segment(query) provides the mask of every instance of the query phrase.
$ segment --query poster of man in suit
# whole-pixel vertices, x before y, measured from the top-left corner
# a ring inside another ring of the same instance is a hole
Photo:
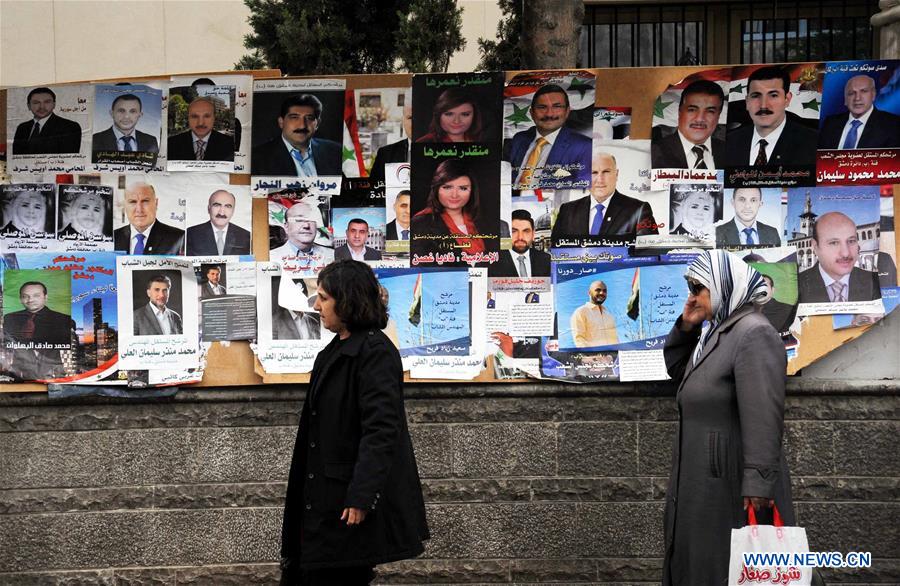
[[[656,235],[667,225],[668,201],[662,192],[650,192],[650,140],[613,141],[598,142],[593,153],[590,190],[586,193],[581,190],[557,190],[554,195],[557,208],[551,238],[555,247],[617,245],[634,243],[638,236]]]
[[[135,176],[125,177],[125,189],[117,188],[113,220],[115,228],[114,233],[114,249],[133,255],[177,255],[184,254],[184,232],[186,199],[183,195],[185,178],[177,175],[166,176],[162,175]]]
[[[118,171],[156,169],[162,133],[162,101],[163,91],[147,84],[99,84],[95,86],[92,147],[92,160],[97,170]]]
[[[341,175],[342,157],[344,98],[345,80],[290,80],[276,79],[254,81],[251,171],[253,175],[308,177]]]
[[[169,88],[168,110],[167,169],[173,171],[200,170],[228,172],[234,172],[236,87],[232,85],[213,85],[209,86],[186,86]]]
[[[89,146],[82,147],[82,142],[89,138],[91,126],[90,111],[93,94],[90,86],[83,84],[72,85],[13,88],[8,89],[7,108],[7,152],[11,157],[10,161],[14,172],[29,172],[32,166],[45,166],[48,158],[61,159],[67,163],[84,164]]]
[[[121,368],[128,370],[173,370],[199,367],[199,320],[197,284],[193,263],[189,260],[156,256],[119,256],[117,260],[116,275],[119,298],[118,310],[119,336],[119,363]]]
[[[781,246],[782,207],[781,202],[782,190],[773,188],[746,187],[725,190],[724,201],[724,221],[715,227],[716,247]]]
[[[880,196],[878,186],[829,186],[810,189],[789,189],[786,221],[789,245],[797,247],[799,307],[798,315],[842,313],[883,313],[877,266],[880,249]]]
[[[231,256],[251,254],[252,202],[248,187],[236,185],[212,186],[191,186],[187,196],[195,203],[187,207],[186,254],[190,256]],[[196,203],[205,200],[207,205],[201,206]]]
[[[410,88],[365,88],[354,91],[357,123],[357,132],[361,151],[359,155],[375,189],[385,184],[385,164],[409,162],[412,130],[412,100]],[[345,169],[345,175],[350,176],[351,169]]]
[[[654,109],[651,156],[653,168],[704,170],[720,169],[724,167],[725,149],[725,125],[727,113],[726,93],[731,76],[731,68],[726,68],[701,72],[689,76],[680,82],[669,87],[657,100],[659,107]]]
[[[512,181],[514,190],[553,189],[582,189],[590,186],[595,77],[590,72],[581,70],[566,71],[545,71],[519,74],[508,82],[504,92],[504,159],[512,164]]]
[[[826,63],[818,144],[818,172],[820,184],[849,185],[892,183],[900,173],[900,94],[896,77],[900,74],[900,61],[882,60]]]
[[[823,72],[821,64],[811,63],[801,63],[788,65],[742,66],[734,68],[729,92],[728,125],[725,154],[725,187],[758,186],[771,186],[775,180],[778,185],[791,186],[816,185],[815,169],[818,122]]]
[[[67,271],[24,269],[13,269],[4,271],[2,344],[11,358],[11,363],[0,368],[20,380],[33,380],[54,378],[63,374],[63,352],[71,349],[75,325],[71,318],[71,273]]]

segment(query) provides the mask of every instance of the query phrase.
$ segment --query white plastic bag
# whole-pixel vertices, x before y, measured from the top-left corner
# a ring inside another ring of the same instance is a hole
[[[756,564],[745,566],[743,553],[805,553],[809,551],[805,529],[801,527],[785,527],[776,507],[774,511],[774,525],[760,525],[756,523],[755,513],[751,504],[748,508],[748,525],[738,529],[732,529],[728,585],[733,586],[761,585],[810,586],[812,573],[812,568],[792,564],[782,565],[766,565]]]

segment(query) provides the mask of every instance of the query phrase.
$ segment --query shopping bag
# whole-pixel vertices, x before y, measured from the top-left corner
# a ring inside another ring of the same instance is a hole
[[[748,524],[740,529],[732,529],[728,585],[733,586],[761,585],[763,584],[788,586],[811,586],[812,568],[791,564],[744,564],[744,553],[805,553],[809,551],[805,529],[801,527],[785,527],[776,506],[774,510],[774,525],[757,525],[754,508],[748,505]],[[770,558],[768,562],[776,562]]]

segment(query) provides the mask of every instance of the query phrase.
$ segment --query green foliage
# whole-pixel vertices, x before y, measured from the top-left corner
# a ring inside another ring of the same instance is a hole
[[[188,127],[188,110],[189,104],[180,94],[172,93],[169,97],[168,104],[169,118],[172,123],[171,128],[178,133]]]
[[[248,20],[254,32],[245,36],[244,46],[254,52],[243,57],[235,66],[240,69],[273,67],[281,69],[283,74],[294,75],[362,73],[384,73],[394,71],[397,53],[397,30],[401,16],[408,8],[410,0],[355,0],[351,2],[327,0],[243,0],[252,13]]]
[[[413,0],[406,15],[398,14],[401,20],[397,34],[398,42],[398,55],[405,71],[422,73],[433,72],[446,72],[452,55],[465,47],[466,42],[461,33],[462,21],[462,8],[457,8],[455,0]]]
[[[522,11],[523,4],[522,0],[499,0],[498,3],[504,18],[497,25],[497,41],[483,38],[478,38],[480,61],[477,67],[478,71],[499,71],[524,69],[523,53],[521,43],[521,38],[523,18]]]

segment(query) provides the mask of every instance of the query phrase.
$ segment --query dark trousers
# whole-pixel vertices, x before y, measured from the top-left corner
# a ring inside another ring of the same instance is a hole
[[[309,586],[368,586],[375,577],[374,566],[363,566],[359,567],[333,568],[306,570],[300,570],[299,581],[295,581],[283,575],[281,583],[284,586],[290,585]]]

